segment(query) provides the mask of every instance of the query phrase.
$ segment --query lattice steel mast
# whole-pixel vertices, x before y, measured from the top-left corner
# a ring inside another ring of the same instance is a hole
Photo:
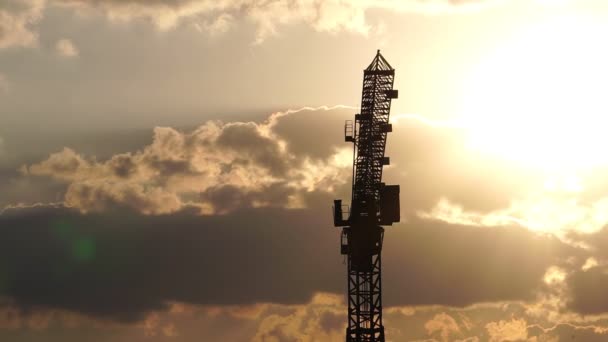
[[[389,164],[389,158],[384,156],[387,134],[393,130],[389,120],[391,100],[397,98],[398,92],[393,89],[394,70],[378,50],[377,54],[370,65],[364,71],[361,112],[355,115],[355,122],[348,120],[345,125],[345,141],[354,142],[353,178],[351,210],[343,210],[342,200],[334,200],[334,226],[343,227],[341,241],[341,253],[348,256],[348,325],[346,331],[346,342],[362,342],[367,341],[384,342],[385,338],[382,320],[381,267],[381,254],[384,230],[380,225],[389,225],[400,220],[399,205],[399,185],[386,185],[381,182],[383,166]]]

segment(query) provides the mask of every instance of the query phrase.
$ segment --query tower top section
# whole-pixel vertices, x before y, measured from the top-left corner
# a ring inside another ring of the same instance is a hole
[[[375,57],[370,64],[365,70],[365,72],[384,71],[395,71],[392,67],[386,60],[382,55],[378,49]]]

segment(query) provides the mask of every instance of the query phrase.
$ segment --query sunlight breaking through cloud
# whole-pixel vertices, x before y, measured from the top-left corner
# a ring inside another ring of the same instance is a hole
[[[323,107],[287,111],[273,114],[265,123],[243,122],[224,123],[211,120],[190,133],[181,132],[169,127],[157,127],[151,144],[138,151],[119,154],[103,161],[81,155],[69,148],[50,155],[47,160],[21,168],[23,175],[46,176],[68,184],[65,196],[65,204],[85,212],[98,212],[117,206],[125,206],[146,214],[167,214],[188,207],[196,208],[203,214],[222,214],[241,207],[285,207],[292,208],[305,206],[306,194],[315,191],[332,192],[347,181],[346,173],[351,167],[351,151],[338,147],[324,159],[312,158],[292,152],[289,148],[289,141],[274,132],[277,123],[294,115],[329,111],[334,108]]]

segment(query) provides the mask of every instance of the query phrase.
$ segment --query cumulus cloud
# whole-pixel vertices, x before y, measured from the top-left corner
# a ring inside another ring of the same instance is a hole
[[[15,47],[26,47],[35,46],[38,42],[38,35],[32,27],[39,21],[42,16],[46,0],[5,0],[0,3],[0,48]]]
[[[305,205],[306,197],[316,191],[334,192],[337,198],[347,198],[353,147],[344,143],[341,132],[344,120],[352,118],[355,108],[339,106],[330,108],[307,108],[271,114],[264,122],[208,122],[191,132],[183,132],[165,126],[154,129],[152,143],[139,151],[117,154],[105,160],[83,155],[69,148],[51,155],[48,159],[25,168],[33,176],[49,176],[68,185],[65,203],[85,211],[98,211],[113,207],[126,206],[151,214],[163,214],[194,206],[204,214],[225,213],[240,207],[262,207],[266,206],[299,207]],[[602,182],[604,170],[600,168],[581,176],[548,174],[492,156],[480,155],[469,147],[466,132],[459,127],[440,124],[414,116],[395,115],[394,134],[389,137],[387,155],[391,157],[391,165],[385,169],[384,178],[387,182],[400,184],[405,191],[401,192],[402,217],[438,220],[451,224],[490,227],[518,225],[534,231],[553,234],[567,241],[569,232],[574,231],[590,234],[598,231],[607,224],[608,199],[604,196],[608,183]],[[313,145],[310,132],[315,132]]]
[[[528,341],[540,341],[555,342],[571,340],[590,342],[597,342],[604,341],[608,332],[605,327],[605,322],[599,322],[599,325],[589,324],[583,324],[561,323],[555,325],[548,328],[543,328],[538,325],[531,325],[528,330],[534,336]],[[537,340],[532,338],[537,337]]]
[[[77,47],[75,46],[71,40],[67,39],[61,39],[56,42],[55,47],[56,53],[61,56],[70,58],[71,57],[76,57],[79,55],[79,51]]]
[[[296,24],[305,24],[317,31],[334,33],[345,31],[367,35],[372,27],[366,18],[367,12],[375,10],[385,10],[401,12],[424,12],[437,13],[472,9],[498,1],[496,0],[473,0],[467,1],[445,0],[415,0],[401,1],[397,0],[348,2],[337,0],[314,1],[302,0],[286,2],[280,1],[225,0],[218,1],[204,0],[156,0],[152,1],[132,0],[58,0],[54,1],[38,0],[5,0],[0,3],[0,48],[15,47],[32,47],[38,45],[38,34],[36,26],[49,6],[55,6],[72,9],[82,14],[93,12],[101,12],[111,20],[120,21],[144,20],[152,22],[159,30],[169,30],[183,23],[194,25],[197,29],[206,31],[213,35],[226,32],[238,21],[252,22],[256,28],[256,42],[260,43],[269,37],[278,34],[281,27]],[[68,40],[61,40],[56,47],[58,53],[65,56],[78,56],[78,50]]]
[[[235,19],[242,19],[252,22],[257,28],[256,42],[261,42],[269,36],[277,34],[281,26],[300,23],[308,25],[319,32],[335,32],[346,31],[367,34],[371,26],[366,19],[367,12],[375,10],[387,10],[401,12],[428,12],[435,13],[474,8],[494,2],[493,0],[477,0],[461,1],[449,0],[367,1],[348,2],[337,0],[314,1],[302,0],[285,2],[281,1],[224,0],[220,1],[192,0],[165,1],[161,0],[150,1],[132,0],[106,0],[102,1],[84,0],[59,0],[54,3],[82,11],[99,10],[113,20],[126,21],[141,19],[151,21],[161,30],[170,29],[183,22],[193,23],[198,29],[205,29],[215,33],[226,31]]]
[[[48,329],[53,324],[60,327],[72,329],[85,324],[95,324],[94,320],[84,316],[61,310],[48,310],[44,309],[30,310],[26,310],[12,304],[10,300],[0,303],[0,336],[2,336],[2,331],[8,331],[12,332],[19,331],[28,330],[38,334]]]
[[[456,321],[449,315],[445,313],[435,315],[432,319],[425,323],[425,328],[427,329],[429,336],[437,335],[441,341],[447,342],[453,339],[450,337],[455,334],[456,336],[461,335],[460,329]]]
[[[509,321],[502,320],[498,322],[491,322],[486,325],[487,330],[490,338],[489,341],[492,342],[519,341],[527,341],[528,335],[527,324],[525,320],[521,319],[513,319]]]
[[[514,198],[508,207],[502,208],[488,212],[479,212],[467,210],[461,205],[451,202],[445,198],[440,199],[430,211],[420,211],[419,216],[427,218],[433,218],[456,224],[467,224],[481,226],[498,226],[508,224],[517,224],[535,231],[551,233],[566,239],[570,231],[582,232],[588,234],[598,232],[608,224],[608,218],[604,214],[608,208],[608,196],[590,203],[581,202],[577,200],[580,196],[576,194],[569,196],[556,196],[550,192],[542,191],[541,192],[520,198]]]
[[[234,24],[235,19],[233,15],[225,13],[215,18],[210,19],[205,21],[201,23],[194,23],[194,27],[201,32],[207,32],[213,36],[219,35],[228,31]]]
[[[72,187],[70,191],[86,188],[105,182],[103,194],[113,193],[112,188],[128,188],[118,183],[139,184],[141,195],[155,188],[157,195],[163,192],[176,194],[182,204],[168,208],[147,209],[151,213],[165,213],[185,206],[196,205],[205,213],[231,210],[229,203],[253,206],[275,205],[282,202],[284,206],[295,207],[304,205],[303,194],[319,190],[336,193],[337,198],[349,196],[348,185],[352,160],[352,146],[343,142],[342,132],[344,120],[352,118],[355,108],[339,106],[331,108],[308,108],[272,114],[265,122],[235,122],[231,123],[209,122],[192,132],[182,132],[167,127],[155,129],[152,143],[140,151],[118,154],[106,160],[98,160],[82,155],[69,148],[52,155],[46,160],[29,166],[29,174],[36,176],[46,175],[69,184],[87,182],[86,186]],[[395,134],[390,136],[387,149],[392,165],[385,170],[385,181],[399,184],[409,190],[401,192],[402,201],[409,204],[402,208],[404,218],[417,216],[437,218],[450,223],[477,225],[487,212],[504,209],[514,197],[524,194],[534,183],[542,181],[542,177],[497,160],[480,158],[467,149],[466,139],[458,129],[438,126],[414,117],[401,118],[394,123]],[[75,194],[68,204],[85,210],[95,209],[80,204],[90,201],[79,201]],[[514,221],[494,219],[496,225],[510,225]],[[108,198],[116,199],[122,197],[111,195],[100,199],[99,203],[106,203]],[[444,203],[448,209],[441,208],[440,216],[433,208]],[[478,216],[465,214],[471,210],[479,212]],[[455,219],[451,218],[460,212],[466,213]],[[446,210],[461,205],[461,210]],[[103,210],[104,204],[94,210]]]
[[[48,159],[24,168],[24,173],[35,176],[47,176],[68,184],[65,199],[66,205],[77,208],[84,212],[99,211],[115,207],[129,207],[145,214],[163,214],[177,211],[185,207],[196,207],[202,214],[223,213],[242,207],[301,207],[306,202],[306,194],[315,191],[331,192],[347,182],[351,156],[346,149],[330,148],[324,159],[313,158],[291,148],[287,137],[279,136],[274,127],[291,116],[303,115],[315,110],[306,110],[287,113],[275,113],[264,123],[244,122],[208,122],[192,132],[182,132],[166,127],[157,127],[151,144],[139,151],[119,154],[102,161],[83,156],[68,148],[50,155]]]
[[[262,342],[270,340],[287,341],[296,340],[298,341],[309,342],[320,340],[327,341],[334,341],[343,339],[344,329],[346,325],[346,310],[341,296],[332,294],[319,293],[312,298],[310,304],[301,306],[297,306],[287,312],[266,315],[259,325],[256,333],[252,340],[255,342]]]
[[[56,307],[127,322],[143,319],[148,311],[167,309],[167,299],[207,305],[244,305],[261,302],[302,303],[319,291],[339,293],[343,290],[343,268],[337,254],[337,237],[331,227],[330,202],[336,193],[348,191],[352,152],[341,136],[343,120],[352,117],[353,108],[308,109],[275,113],[262,122],[209,122],[188,133],[171,128],[156,128],[152,142],[140,150],[117,154],[100,161],[67,148],[23,169],[30,176],[47,177],[66,183],[65,203],[81,212],[63,208],[8,208],[0,217],[0,225],[16,228],[0,240],[0,260],[16,260],[9,270],[25,269],[19,265],[38,265],[23,272],[7,271],[12,283],[6,293],[22,304]],[[529,187],[560,203],[580,195],[578,182],[561,178],[551,179],[488,160],[476,160],[458,130],[410,117],[395,121],[388,152],[393,164],[386,169],[385,180],[402,184],[407,221],[387,230],[384,251],[384,302],[386,306],[431,306],[468,307],[481,302],[522,308],[514,315],[493,316],[492,321],[464,318],[446,310],[435,312],[420,323],[417,339],[476,341],[508,340],[510,336],[525,336],[529,341],[551,341],[568,328],[546,329],[567,320],[578,324],[597,324],[607,310],[605,297],[608,236],[605,230],[572,230],[561,235],[539,234],[517,220],[489,220],[490,215],[512,207],[526,208],[512,199],[528,194]],[[280,318],[274,317],[265,322],[259,336],[302,336]],[[35,235],[42,240],[31,240],[38,254],[30,255],[17,242]],[[75,270],[49,280],[47,272],[67,263]],[[47,295],[26,286],[31,283],[49,283]],[[316,324],[331,327],[339,320],[330,315]],[[157,336],[181,331],[161,324]],[[600,332],[577,328],[585,336],[602,336]],[[586,206],[598,200],[592,196],[575,205]],[[108,307],[104,298],[118,298],[117,306]],[[533,329],[530,324],[542,319],[544,330]],[[122,212],[125,207],[154,217]],[[97,272],[112,267],[113,278]],[[304,282],[299,281],[301,274],[315,274]],[[602,218],[601,211],[581,216]],[[593,315],[595,321],[585,321],[580,315]],[[547,220],[542,226],[551,228],[556,221]],[[80,229],[67,228],[61,228],[66,221]],[[145,282],[147,293],[135,293]],[[243,279],[248,279],[248,291],[242,290]],[[192,277],[200,267],[208,272]],[[313,145],[307,132],[316,132]],[[192,212],[223,215],[196,216]],[[535,202],[529,199],[529,209],[532,213]],[[505,175],[523,176],[515,180]],[[167,275],[159,283],[158,274]]]
[[[51,330],[46,329],[51,325],[65,337],[66,331],[74,330],[90,332],[93,328],[96,333],[87,333],[91,342],[103,341],[105,332],[112,331],[115,341],[149,341],[153,342],[166,341],[168,337],[177,342],[199,339],[229,341],[317,341],[338,342],[344,340],[345,313],[346,309],[341,295],[318,293],[303,304],[262,303],[242,306],[203,306],[173,301],[166,309],[149,312],[143,320],[133,325],[121,325],[95,321],[82,316],[60,311],[42,311],[36,320],[43,322],[35,333],[39,336],[53,336]],[[454,329],[466,330],[461,339],[455,335],[447,341],[456,342],[470,342],[491,341],[495,338],[508,338],[504,341],[549,342],[567,341],[573,339],[589,342],[604,341],[605,330],[601,325],[569,323],[565,322],[543,328],[541,324],[532,324],[527,327],[527,332],[518,329],[518,335],[493,331],[489,334],[486,327],[525,322],[529,318],[521,310],[521,304],[479,306],[463,309],[454,309],[438,307],[412,308],[406,307],[385,311],[385,320],[390,322],[386,327],[387,338],[396,342],[441,342],[443,339],[427,338],[425,328],[429,322],[448,316],[453,318]],[[3,332],[15,333],[15,320],[23,327],[35,318],[17,309],[8,307],[0,310],[0,317],[3,309],[11,313],[11,323],[3,331],[0,327],[0,338]],[[515,315],[522,318],[493,321],[502,315]],[[401,315],[406,311],[414,311],[415,315]],[[528,336],[521,339],[515,337]]]
[[[384,171],[386,176],[397,180],[406,191],[402,191],[401,200],[410,205],[402,209],[405,216],[439,220],[453,224],[468,225],[483,227],[495,227],[507,225],[518,225],[534,231],[553,234],[567,241],[570,231],[591,234],[599,231],[608,224],[608,218],[604,214],[608,207],[608,184],[604,181],[605,167],[596,167],[581,173],[571,173],[560,170],[541,170],[530,165],[517,164],[495,155],[481,153],[470,147],[470,139],[464,127],[448,123],[435,122],[416,116],[396,116],[394,127],[395,134],[389,137],[387,153],[391,158],[391,166]]]

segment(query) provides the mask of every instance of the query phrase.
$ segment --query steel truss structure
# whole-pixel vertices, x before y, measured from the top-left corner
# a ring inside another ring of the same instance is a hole
[[[334,200],[334,225],[342,228],[341,253],[348,256],[348,323],[346,331],[346,342],[385,342],[384,328],[382,320],[381,254],[384,230],[381,226],[399,222],[399,185],[388,186],[382,183],[383,166],[390,163],[389,157],[385,157],[387,134],[393,130],[389,122],[391,100],[397,98],[398,93],[393,88],[395,70],[378,51],[371,64],[364,70],[361,113],[355,115],[355,120],[345,122],[345,140],[354,143],[353,174],[351,209],[347,212],[348,218],[344,219],[345,212],[341,200]]]

